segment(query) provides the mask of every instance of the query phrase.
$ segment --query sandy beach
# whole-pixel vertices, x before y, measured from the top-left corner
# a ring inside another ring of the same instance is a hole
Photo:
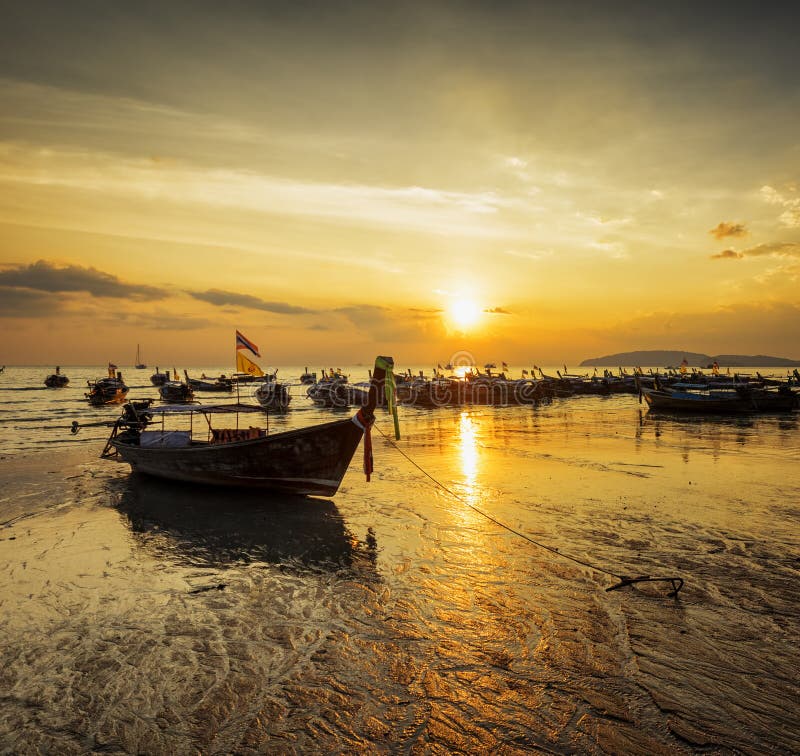
[[[559,401],[535,410],[517,408],[404,412],[402,450],[460,497],[456,499],[424,478],[380,433],[375,438],[376,476],[366,484],[357,457],[334,500],[280,498],[192,488],[130,475],[126,466],[100,461],[91,444],[48,453],[7,454],[0,462],[2,629],[0,747],[7,753],[301,753],[338,751],[432,753],[794,753],[800,746],[797,718],[798,544],[797,421],[795,417],[685,423],[643,416],[632,397]],[[653,583],[606,593],[615,579],[602,570],[625,574],[678,574],[687,582],[677,599],[667,598],[668,585]],[[601,568],[595,571],[529,543],[491,523],[468,505],[477,507],[527,536]]]

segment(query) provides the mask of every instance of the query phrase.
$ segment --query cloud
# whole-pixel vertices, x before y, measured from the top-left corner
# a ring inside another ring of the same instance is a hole
[[[779,219],[784,226],[791,228],[800,228],[800,197],[794,196],[787,196],[779,192],[771,186],[766,185],[761,188],[760,193],[765,202],[785,208],[785,212],[780,215]],[[789,191],[793,193],[797,190],[796,186],[793,184],[788,187]]]
[[[28,289],[20,289],[12,287],[0,286],[0,316],[14,318],[45,317],[51,316],[62,309],[61,303],[57,297]]]
[[[405,185],[296,180],[292,178],[231,169],[204,169],[180,163],[126,158],[101,152],[45,150],[34,151],[16,145],[0,146],[5,165],[2,180],[17,185],[75,190],[105,197],[144,199],[151,202],[179,202],[209,208],[245,210],[270,216],[309,217],[319,221],[432,234],[486,239],[519,238],[524,232],[504,217],[507,212],[530,213],[528,201],[489,190],[465,192],[409,183]]]
[[[549,249],[538,251],[533,251],[529,252],[512,249],[507,249],[502,251],[503,253],[510,256],[530,260],[540,260],[546,257],[551,257],[553,254],[553,250]]]
[[[720,240],[730,237],[742,237],[747,236],[749,232],[744,224],[740,223],[726,222],[720,222],[715,228],[710,230],[709,233],[716,238]]]
[[[711,259],[741,259],[745,257],[762,257],[767,256],[789,258],[800,257],[800,243],[796,242],[773,242],[769,243],[763,243],[737,252],[732,249],[727,249],[717,254],[711,255]]]
[[[483,310],[484,313],[495,314],[508,314],[506,315],[512,314],[511,311],[501,307],[495,307],[491,308],[487,308]]]
[[[219,321],[187,315],[176,314],[161,310],[148,313],[141,312],[131,313],[116,312],[113,317],[105,317],[99,312],[95,317],[111,324],[118,324],[123,323],[139,329],[158,331],[190,331],[219,326]]]
[[[413,313],[419,317],[432,317],[444,312],[443,308],[433,307],[425,307],[423,308],[408,308],[409,312]]]
[[[44,260],[40,260],[35,263],[0,271],[0,285],[54,293],[75,292],[86,292],[95,297],[109,297],[142,300],[152,300],[166,298],[167,292],[163,289],[151,286],[124,283],[117,277],[93,268],[74,265],[58,266]]]
[[[334,312],[344,316],[354,326],[356,331],[367,335],[372,339],[379,342],[394,341],[408,343],[417,341],[423,342],[443,335],[444,331],[440,318],[431,312],[413,310],[408,308],[397,310],[375,305],[353,305],[335,309]]]
[[[281,302],[264,300],[254,296],[215,289],[211,289],[204,292],[186,292],[193,298],[218,306],[230,306],[254,309],[281,314],[311,314],[317,311],[303,307]]]

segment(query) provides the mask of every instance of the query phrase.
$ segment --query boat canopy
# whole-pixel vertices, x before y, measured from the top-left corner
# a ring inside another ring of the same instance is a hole
[[[193,404],[167,405],[155,407],[151,406],[144,410],[139,410],[152,414],[190,414],[194,413],[213,414],[255,413],[264,414],[264,408],[258,405],[235,403],[228,404],[215,404],[211,405]]]

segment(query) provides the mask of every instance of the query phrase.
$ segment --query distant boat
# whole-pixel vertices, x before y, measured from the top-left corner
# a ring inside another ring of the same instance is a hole
[[[332,496],[337,490],[363,435],[372,425],[379,391],[383,391],[387,373],[394,367],[392,358],[379,357],[376,361],[368,403],[351,418],[269,435],[263,429],[239,427],[238,416],[239,412],[264,412],[257,405],[189,405],[185,408],[168,407],[152,408],[149,402],[132,402],[125,405],[121,417],[116,421],[101,457],[126,461],[133,470],[158,477],[188,482],[225,486],[251,487],[298,494]],[[159,414],[163,417],[182,412],[201,414],[208,422],[208,440],[193,440],[191,431],[164,431],[161,427],[147,430],[154,416]],[[211,429],[212,417],[236,415],[235,427]],[[365,455],[366,471],[371,472],[371,456]],[[74,422],[73,432],[79,431],[80,423]]]
[[[159,387],[159,394],[163,401],[170,403],[185,403],[192,402],[194,397],[192,388],[189,383],[188,374],[184,371],[186,378],[186,383],[177,380],[167,381]],[[174,377],[177,378],[177,372]]]
[[[108,377],[87,382],[89,389],[85,396],[89,403],[96,406],[100,405],[123,402],[129,390],[123,381],[121,372],[116,372],[116,366],[109,362],[108,371]]]
[[[231,392],[233,388],[233,384],[230,378],[222,375],[213,380],[206,379],[204,375],[203,379],[188,378],[188,382],[193,391],[214,392]]]
[[[268,379],[261,383],[254,393],[255,397],[259,403],[264,408],[283,412],[287,409],[291,400],[291,396],[288,387],[284,384],[277,381],[275,375],[271,375]]]
[[[316,383],[317,377],[316,372],[309,372],[307,367],[305,367],[305,371],[300,377],[300,383],[306,385],[312,384]]]
[[[798,406],[798,396],[787,384],[776,389],[751,387],[746,385],[740,385],[733,389],[713,389],[702,391],[676,389],[659,385],[654,388],[639,387],[641,394],[651,409],[658,410],[715,414],[730,414],[754,412],[775,412],[790,411]]]
[[[43,384],[49,388],[59,388],[64,387],[69,383],[69,379],[67,376],[60,373],[60,367],[56,366],[54,374],[48,375]]]
[[[150,378],[152,384],[157,387],[163,385],[170,380],[170,375],[169,371],[164,372],[160,372],[158,367],[156,367],[156,371]]]
[[[137,369],[146,369],[147,365],[142,362],[140,357],[140,353],[139,344],[137,344],[137,349],[135,367]]]
[[[307,389],[307,396],[317,405],[330,408],[342,408],[350,406],[364,406],[368,399],[368,392],[349,383],[347,376],[340,372],[332,369],[329,375],[323,370],[321,379]]]

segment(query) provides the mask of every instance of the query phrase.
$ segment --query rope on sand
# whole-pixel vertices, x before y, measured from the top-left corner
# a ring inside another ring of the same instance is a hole
[[[538,541],[504,523],[471,503],[447,486],[438,480],[423,468],[382,431],[377,424],[373,426],[394,449],[434,484],[454,498],[499,527],[550,553],[580,565],[616,578],[619,582],[607,588],[606,592],[643,582],[669,582],[673,588],[667,595],[671,597],[677,597],[684,584],[683,578],[676,576],[665,577],[646,575],[632,576],[616,573],[599,566],[566,554],[556,548]]]

